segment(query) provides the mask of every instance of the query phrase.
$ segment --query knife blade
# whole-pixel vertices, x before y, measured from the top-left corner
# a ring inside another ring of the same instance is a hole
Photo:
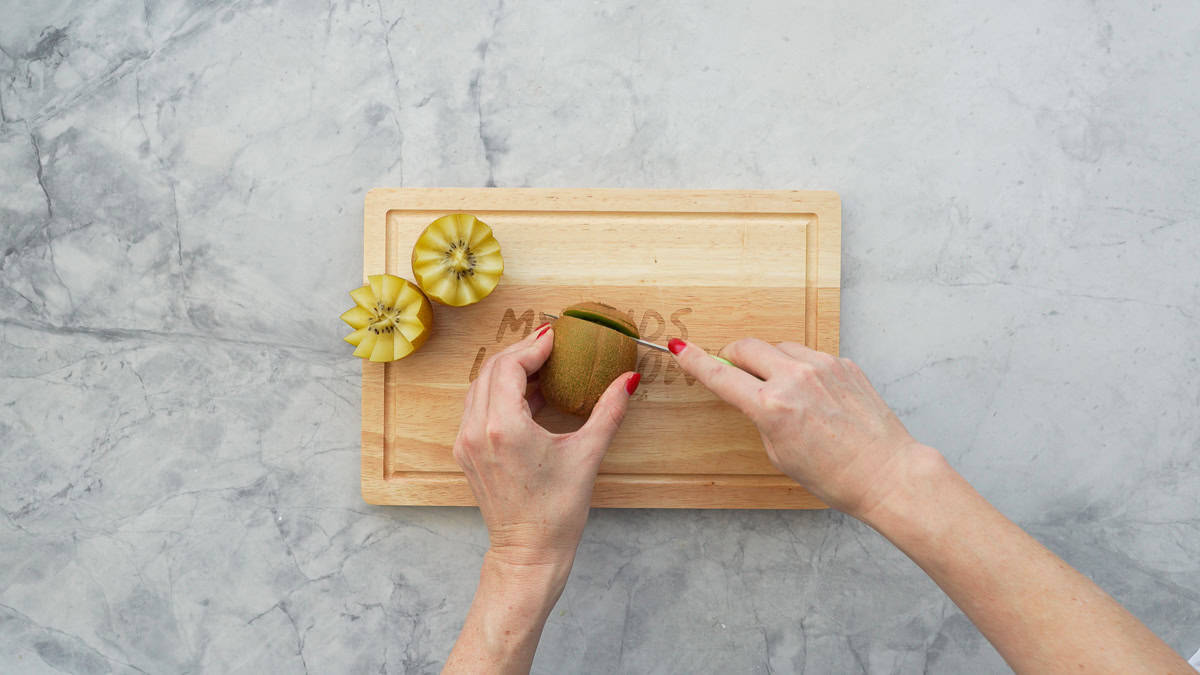
[[[671,354],[670,350],[666,347],[646,340],[629,336],[637,343],[646,347]],[[732,362],[720,356],[709,354],[710,357],[726,365],[736,367]],[[560,317],[550,313],[542,312],[542,316],[556,320]]]

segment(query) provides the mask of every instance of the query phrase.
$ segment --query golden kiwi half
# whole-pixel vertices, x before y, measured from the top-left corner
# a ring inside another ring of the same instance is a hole
[[[638,337],[637,327],[614,307],[596,302],[584,302],[563,309],[562,316],[553,323],[554,337],[553,349],[539,376],[540,389],[546,401],[566,413],[588,416],[605,390],[619,376],[636,368],[636,344],[631,337]]]
[[[429,298],[444,305],[459,307],[479,302],[495,289],[504,271],[504,266],[500,246],[489,226],[471,214],[457,213],[441,217],[432,222],[418,238],[412,252],[412,268],[417,283]]]
[[[355,329],[345,340],[356,347],[353,355],[378,362],[390,362],[406,357],[421,347],[429,336],[433,321],[431,304],[416,286],[405,279],[388,274],[370,275],[367,284],[349,293],[355,302],[355,306],[341,315],[341,319]]]

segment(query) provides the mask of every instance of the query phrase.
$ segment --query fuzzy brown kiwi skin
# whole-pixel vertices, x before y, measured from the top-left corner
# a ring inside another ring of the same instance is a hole
[[[585,416],[589,415],[603,393],[617,377],[636,368],[636,344],[630,337],[610,328],[570,316],[562,316],[553,323],[554,345],[550,356],[541,370],[539,385],[545,401],[566,413]]]

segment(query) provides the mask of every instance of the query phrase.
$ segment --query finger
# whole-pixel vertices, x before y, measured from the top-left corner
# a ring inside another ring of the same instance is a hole
[[[582,440],[589,446],[589,450],[596,452],[602,457],[617,432],[626,412],[629,399],[637,387],[641,376],[637,373],[626,373],[612,382],[601,396],[592,411],[587,421],[573,436],[577,439]]]
[[[483,379],[494,370],[496,363],[503,358],[515,353],[521,352],[533,344],[548,331],[549,322],[538,327],[520,340],[506,347],[487,359],[479,371],[476,379]],[[537,368],[531,373],[529,373],[528,378],[536,378],[538,374]],[[479,390],[485,392],[490,391],[490,385]]]
[[[512,358],[499,359],[493,367],[487,395],[489,414],[497,414],[503,417],[527,417],[531,415],[526,404],[529,386],[524,369]]]
[[[802,360],[806,359],[807,355],[814,351],[802,343],[792,342],[782,342],[775,345],[777,349],[791,357]]]
[[[480,402],[480,392],[487,392],[490,378],[490,359],[480,369],[475,379],[469,385],[464,402],[464,419],[471,413]],[[482,407],[486,410],[486,404]]]
[[[550,323],[544,323],[533,330],[523,338],[509,345],[495,355],[499,356],[517,351],[522,349],[533,343],[543,336],[543,333],[547,332],[545,329],[553,324]]]
[[[764,381],[770,379],[772,375],[781,372],[795,364],[793,360],[786,354],[764,341],[753,338],[744,338],[731,343],[720,350],[719,355],[729,360],[740,368]]]
[[[468,401],[480,407],[485,412],[496,402],[508,401],[509,406],[502,403],[503,411],[510,414],[521,409],[519,403],[525,396],[526,383],[537,374],[538,370],[548,357],[552,347],[553,333],[548,326],[539,332],[535,332],[488,359],[480,369],[479,373],[468,392]]]
[[[551,327],[547,326],[539,331],[532,333],[526,338],[514,344],[494,357],[498,360],[505,359],[515,360],[524,370],[522,377],[526,379],[538,372],[549,356],[553,348],[554,332]]]
[[[490,373],[489,411],[493,410],[500,415],[517,415],[531,417],[533,411],[526,404],[526,397],[529,386],[529,377],[543,365],[551,350],[553,332],[547,329],[546,333],[521,349],[497,356]]]
[[[750,373],[722,363],[712,358],[702,349],[695,345],[681,341],[682,347],[673,340],[671,346],[673,350],[678,349],[675,358],[683,370],[695,377],[716,395],[738,408],[748,415],[755,409],[754,395],[763,386],[763,382]]]
[[[845,366],[848,359],[838,359],[837,357],[821,351],[812,349],[803,344],[790,342],[776,344],[777,349],[796,360],[815,366]]]

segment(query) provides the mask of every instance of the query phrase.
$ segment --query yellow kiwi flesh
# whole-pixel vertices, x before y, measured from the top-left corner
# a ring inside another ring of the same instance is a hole
[[[418,285],[430,299],[444,305],[459,307],[479,302],[495,289],[504,271],[503,257],[500,246],[489,226],[471,214],[457,213],[441,217],[432,222],[419,236],[413,248],[411,260],[413,273]]]
[[[546,401],[558,409],[571,414],[587,416],[610,384],[622,374],[636,369],[636,344],[630,336],[637,336],[637,329],[614,308],[598,303],[580,303],[564,310],[562,316],[553,323],[554,345],[550,356],[540,372],[539,387]]]
[[[413,283],[390,274],[371,275],[367,284],[350,292],[356,306],[341,315],[341,319],[355,330],[344,339],[356,347],[353,355],[378,362],[387,362],[404,358],[421,347],[428,337],[433,322],[432,309],[429,301]]]

